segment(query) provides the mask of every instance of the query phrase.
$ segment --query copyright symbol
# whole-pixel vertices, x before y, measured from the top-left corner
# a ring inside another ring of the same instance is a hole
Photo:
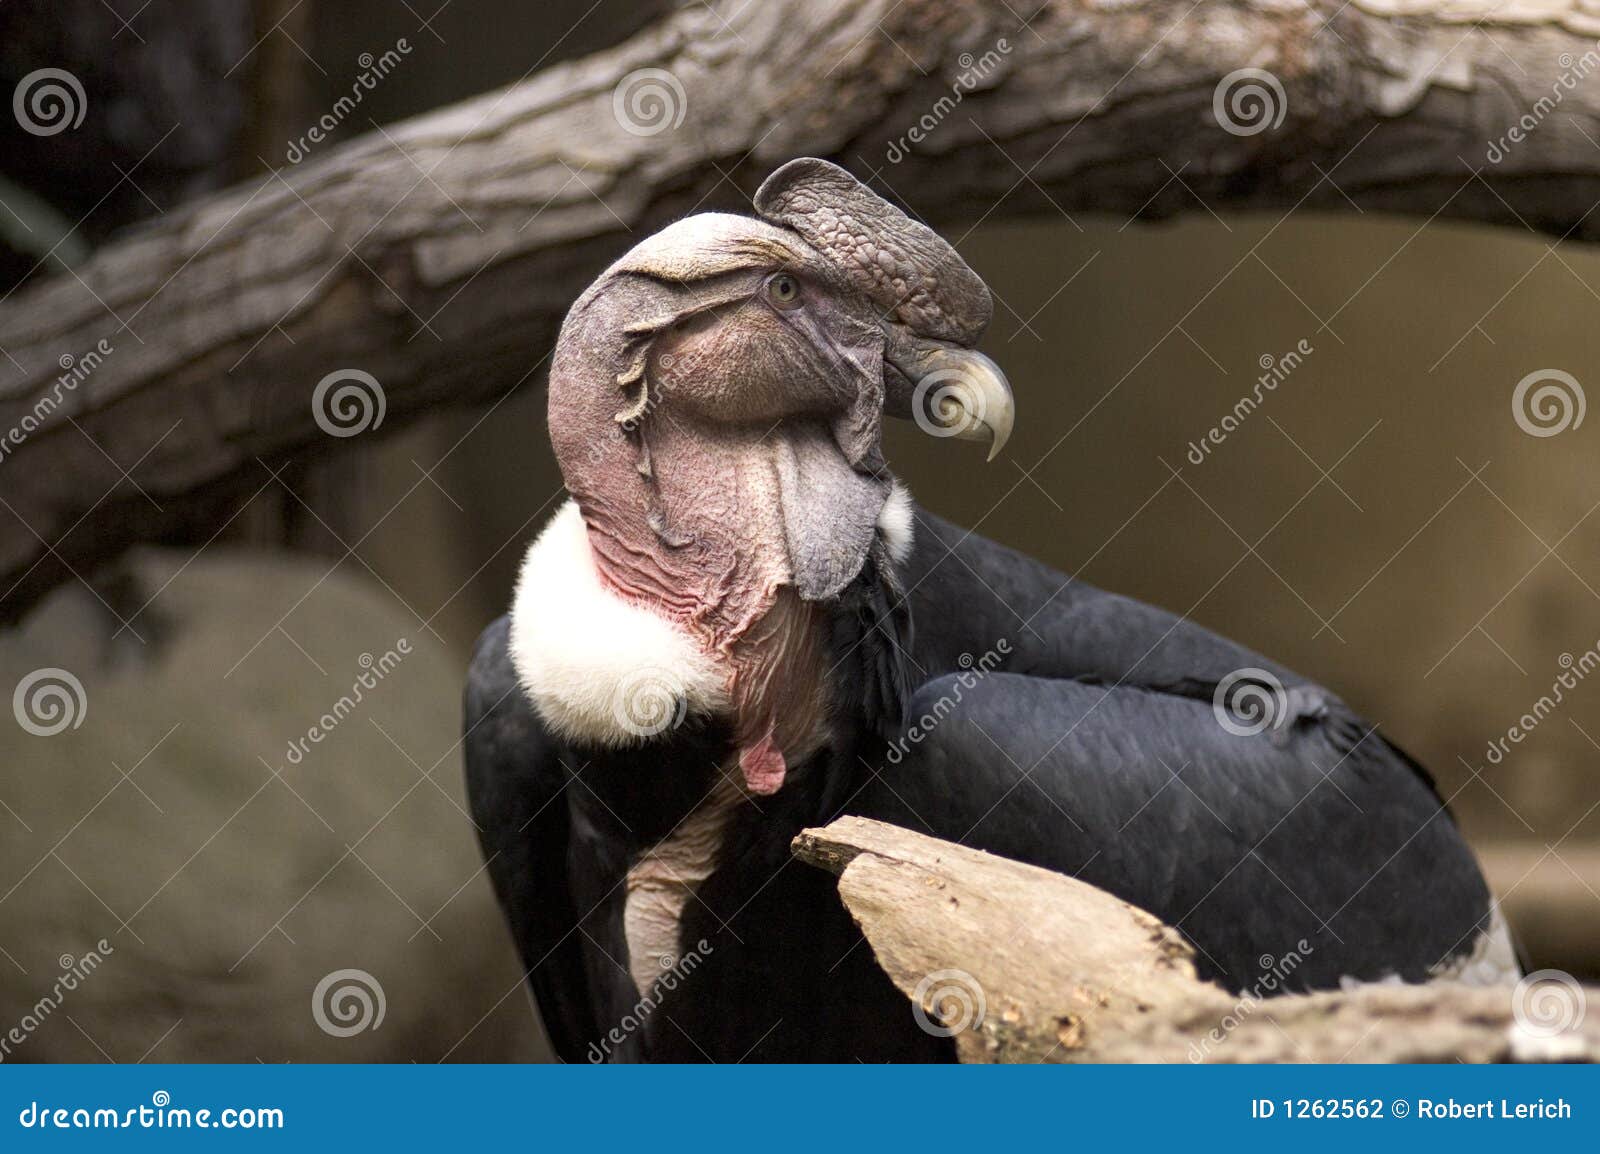
[[[1399,1118],[1405,1118],[1409,1113],[1409,1104],[1406,1100],[1400,1099],[1395,1099],[1391,1105],[1391,1110],[1394,1117]]]

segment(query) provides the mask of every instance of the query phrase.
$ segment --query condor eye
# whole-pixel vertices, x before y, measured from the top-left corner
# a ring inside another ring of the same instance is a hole
[[[800,304],[800,284],[796,277],[786,273],[777,273],[767,281],[766,288],[768,299],[776,306],[783,309],[792,309]]]

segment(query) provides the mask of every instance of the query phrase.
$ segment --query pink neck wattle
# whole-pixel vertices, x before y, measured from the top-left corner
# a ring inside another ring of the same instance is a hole
[[[602,491],[579,495],[596,567],[603,584],[618,596],[653,611],[684,630],[723,674],[738,764],[749,792],[766,796],[782,786],[788,768],[820,746],[826,714],[826,624],[817,605],[802,601],[788,582],[789,563],[768,455],[754,451],[694,462],[699,499],[675,499],[676,485],[642,502],[637,487],[621,501]]]

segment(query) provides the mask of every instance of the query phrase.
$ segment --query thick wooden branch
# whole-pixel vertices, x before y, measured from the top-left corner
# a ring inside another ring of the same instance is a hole
[[[433,405],[482,400],[539,377],[564,309],[586,281],[644,232],[699,206],[736,206],[767,170],[796,154],[833,155],[935,222],[1033,213],[1161,216],[1197,208],[1361,207],[1507,222],[1593,239],[1600,222],[1588,209],[1600,196],[1600,96],[1592,83],[1561,84],[1600,66],[1600,21],[1577,1],[1387,0],[1051,0],[1023,22],[1006,0],[777,0],[687,6],[613,50],[547,70],[515,86],[301,159],[260,180],[180,210],[105,248],[86,265],[0,302],[0,614],[11,620],[71,569],[86,571],[136,539],[208,536],[268,474],[258,461],[347,445],[313,421],[313,391],[332,372],[357,368],[379,382],[389,430]],[[1229,75],[1253,67],[1262,107]]]
[[[1581,1020],[1550,1036],[1536,1031],[1562,1024],[1563,1005],[1539,1005],[1537,992],[1522,999],[1534,1031],[1516,1023],[1512,989],[1475,989],[1454,985],[1378,985],[1341,993],[1270,996],[1293,976],[1294,958],[1270,959],[1259,989],[1238,997],[1196,977],[1192,948],[1154,916],[1073,878],[867,819],[845,818],[797,837],[793,850],[800,859],[839,875],[839,892],[882,966],[930,1028],[953,1032],[960,1057],[968,1062],[1259,1062],[1600,1060],[1600,1022]],[[1558,1000],[1571,994],[1563,988],[1545,992]],[[1600,991],[1590,990],[1588,1000],[1600,1005]]]

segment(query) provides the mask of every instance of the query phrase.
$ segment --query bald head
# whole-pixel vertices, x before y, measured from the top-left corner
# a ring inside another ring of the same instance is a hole
[[[934,435],[988,440],[997,451],[1011,428],[1011,393],[997,366],[971,348],[991,319],[989,291],[947,243],[836,167],[818,160],[798,160],[778,169],[754,197],[758,217],[711,213],[683,218],[642,241],[603,273],[575,303],[562,328],[550,374],[549,427],[558,462],[587,529],[596,569],[607,587],[677,623],[725,673],[741,767],[755,792],[775,790],[823,706],[795,713],[780,700],[785,686],[821,686],[827,632],[815,615],[862,573],[876,550],[880,568],[892,565],[879,522],[895,485],[880,451],[883,416],[913,416]]]

